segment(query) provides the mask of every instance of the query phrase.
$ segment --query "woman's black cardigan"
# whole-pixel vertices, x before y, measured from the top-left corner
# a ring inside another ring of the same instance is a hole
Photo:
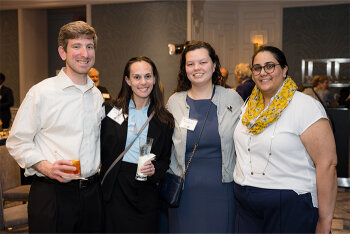
[[[109,103],[104,103],[106,116],[102,121],[101,126],[101,178],[102,178],[112,163],[124,150],[126,146],[126,142],[128,125],[128,117],[121,125],[116,122],[107,116],[108,112],[113,108]],[[156,159],[153,163],[155,168],[155,174],[149,177],[145,183],[152,183],[157,184],[162,178],[169,167],[172,143],[172,139],[173,129],[158,120],[155,115],[149,123],[148,132],[147,136],[153,138],[153,142],[151,152],[156,155]],[[120,167],[122,159],[120,160],[109,173],[106,177],[102,186],[103,196],[104,200],[109,200],[111,196]],[[150,115],[151,105],[148,112],[148,116]]]

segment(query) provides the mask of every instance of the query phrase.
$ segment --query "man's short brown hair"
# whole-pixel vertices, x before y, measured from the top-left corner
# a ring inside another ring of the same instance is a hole
[[[61,27],[58,38],[58,46],[62,46],[65,52],[67,49],[68,39],[73,39],[81,37],[91,39],[93,39],[94,43],[94,47],[96,48],[97,44],[97,36],[94,28],[90,26],[90,25],[83,21],[76,21],[69,23]]]

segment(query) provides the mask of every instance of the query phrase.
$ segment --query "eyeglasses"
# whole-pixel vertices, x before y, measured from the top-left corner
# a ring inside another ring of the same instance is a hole
[[[263,68],[266,73],[269,74],[274,72],[276,64],[277,65],[281,65],[279,64],[269,63],[264,66],[256,65],[251,68],[253,69],[251,69],[254,75],[259,75],[261,73],[262,69]]]

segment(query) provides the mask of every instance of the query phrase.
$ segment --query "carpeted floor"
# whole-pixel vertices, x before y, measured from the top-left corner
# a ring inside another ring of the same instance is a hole
[[[348,188],[338,188],[337,200],[336,205],[335,212],[332,224],[332,233],[336,234],[341,233],[350,233],[350,189]]]

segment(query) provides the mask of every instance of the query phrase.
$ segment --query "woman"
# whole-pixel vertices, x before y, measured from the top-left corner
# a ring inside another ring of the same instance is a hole
[[[336,107],[339,105],[338,104],[334,98],[332,93],[329,90],[329,82],[330,78],[328,76],[324,75],[315,75],[312,81],[313,88],[307,88],[302,92],[304,93],[311,96],[322,103],[326,107]]]
[[[185,183],[179,208],[169,209],[169,226],[170,232],[186,233],[195,232],[232,232],[234,225],[233,178],[233,171],[235,163],[235,152],[233,142],[233,131],[237,123],[240,112],[240,108],[243,102],[239,95],[233,89],[226,89],[218,85],[218,78],[221,77],[219,59],[214,50],[207,42],[196,41],[188,44],[181,55],[180,68],[176,93],[170,97],[167,106],[175,119],[175,126],[173,138],[174,147],[172,151],[170,167],[170,172],[180,176],[184,172],[207,113],[209,113],[195,153],[185,177]]]
[[[102,164],[101,173],[103,177],[115,159],[119,156],[135,137],[152,112],[156,112],[154,116],[121,160],[115,166],[105,178],[102,188],[105,204],[105,232],[157,232],[158,191],[157,184],[163,176],[169,167],[174,121],[172,116],[165,108],[162,94],[159,87],[159,76],[155,65],[151,59],[147,57],[141,56],[132,58],[126,64],[123,75],[122,86],[117,99],[113,100],[105,105],[106,117],[102,122],[101,131],[101,160]],[[135,179],[139,154],[139,137],[151,137],[153,141],[151,152],[156,155],[155,161],[147,161],[141,169],[141,173],[148,176],[147,181],[139,181]]]
[[[235,76],[239,84],[236,89],[237,93],[241,96],[244,101],[249,97],[255,85],[255,84],[251,77],[252,75],[252,73],[250,69],[250,65],[247,63],[240,63],[236,65],[235,70]]]
[[[235,225],[235,232],[246,233],[284,233],[288,232],[297,233],[329,233],[334,210],[337,190],[336,173],[336,167],[337,159],[334,138],[325,112],[321,104],[314,99],[297,91],[297,87],[291,78],[287,76],[288,67],[286,59],[282,51],[275,47],[269,46],[263,46],[254,55],[252,61],[252,73],[256,85],[247,103],[242,109],[242,115],[234,134],[234,138],[237,155],[237,161],[234,173],[235,184],[234,188],[237,210]]]

